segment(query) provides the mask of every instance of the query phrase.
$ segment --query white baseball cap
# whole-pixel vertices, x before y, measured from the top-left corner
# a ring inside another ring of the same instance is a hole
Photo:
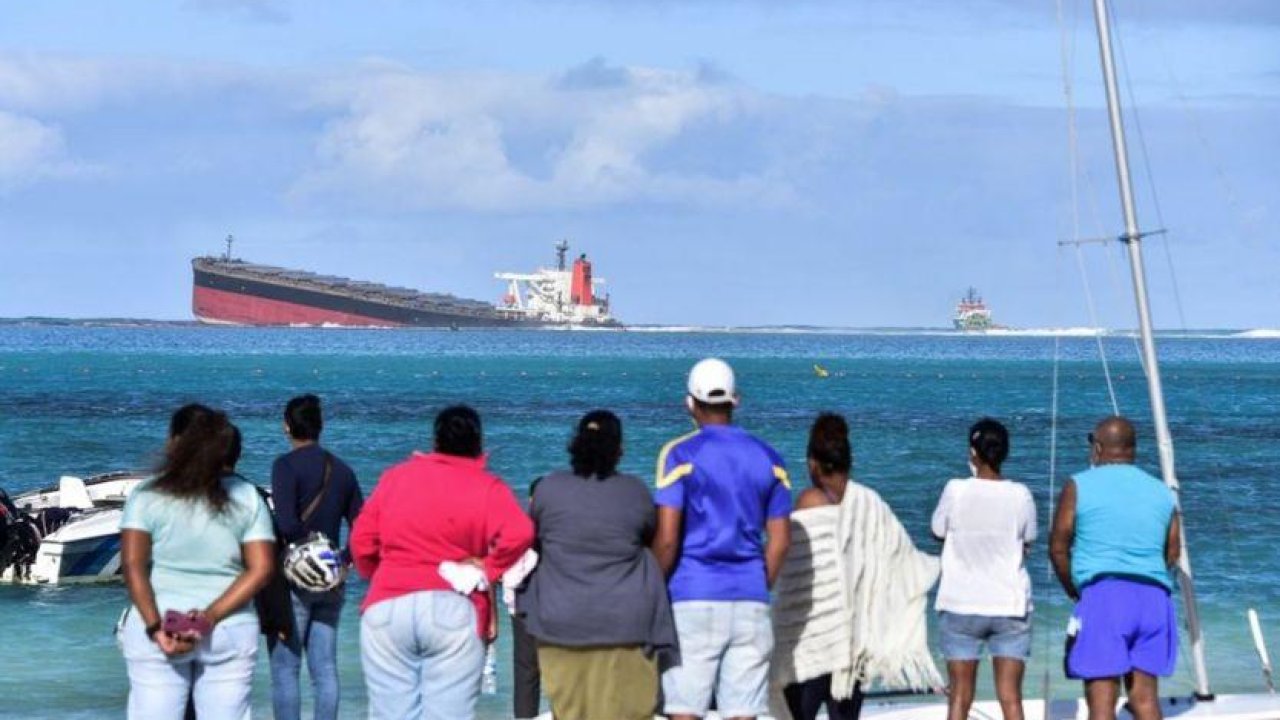
[[[717,358],[706,358],[695,364],[688,377],[688,394],[694,399],[707,404],[730,404],[737,405],[738,401],[734,371],[726,362]]]

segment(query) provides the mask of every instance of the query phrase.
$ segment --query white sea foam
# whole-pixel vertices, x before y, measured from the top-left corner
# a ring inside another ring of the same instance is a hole
[[[1001,327],[988,329],[984,332],[988,335],[1038,337],[1092,337],[1100,335],[1105,336],[1112,334],[1110,330],[1103,328],[1076,326],[1078,327],[1042,328],[1007,328]]]
[[[982,331],[964,332],[946,328],[865,328],[798,326],[765,326],[743,327],[681,325],[655,326],[627,326],[628,331],[646,333],[723,333],[746,334],[845,335],[905,336],[934,337],[976,337],[989,336],[1012,337],[1090,337],[1101,335],[1123,334],[1103,328],[1079,327],[1014,328],[1002,327],[990,328]]]
[[[627,326],[626,330],[630,332],[649,333],[684,333],[707,332],[727,332],[732,330],[728,328],[716,328],[688,325],[671,325],[667,326]]]
[[[286,326],[292,329],[321,329],[344,330],[390,330],[399,329],[395,326],[385,325],[352,325],[325,321],[321,323],[291,323]]]
[[[1236,333],[1230,336],[1235,338],[1250,339],[1280,339],[1280,329],[1260,328],[1262,329],[1253,329]]]

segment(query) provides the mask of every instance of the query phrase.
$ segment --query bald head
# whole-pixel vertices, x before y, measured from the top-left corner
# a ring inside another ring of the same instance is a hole
[[[1136,432],[1132,422],[1120,416],[1112,416],[1099,421],[1091,435],[1092,451],[1096,462],[1132,462],[1136,454]]]

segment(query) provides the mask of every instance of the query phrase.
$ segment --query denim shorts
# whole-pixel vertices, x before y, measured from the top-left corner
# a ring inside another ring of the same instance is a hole
[[[1016,617],[987,616],[962,614],[940,611],[940,641],[943,654],[947,660],[980,660],[982,655],[982,647],[984,642],[991,657],[1027,660],[1030,656],[1032,638],[1030,616]]]
[[[752,717],[768,714],[768,670],[773,647],[773,637],[768,605],[760,602],[736,601],[688,601],[672,603],[680,650],[680,664],[664,671],[662,681],[666,714],[684,714],[706,716],[714,693],[721,717]]]

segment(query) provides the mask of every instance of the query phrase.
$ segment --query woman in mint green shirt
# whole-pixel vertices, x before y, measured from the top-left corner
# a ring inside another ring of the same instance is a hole
[[[123,629],[122,644],[130,681],[128,718],[182,718],[189,695],[201,720],[239,720],[249,717],[251,683],[258,645],[258,624],[250,600],[265,584],[274,568],[274,537],[269,511],[252,485],[231,475],[240,454],[239,432],[223,413],[201,406],[186,406],[175,413],[163,465],[155,478],[139,486],[128,499],[121,524],[123,572],[133,608]],[[188,616],[192,629],[174,632],[164,627],[163,616],[172,610]]]

